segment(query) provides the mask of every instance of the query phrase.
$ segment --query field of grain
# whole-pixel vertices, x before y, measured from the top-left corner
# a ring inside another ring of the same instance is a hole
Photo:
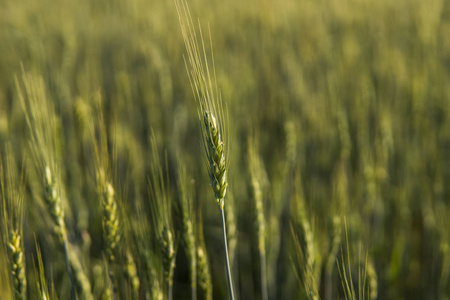
[[[232,278],[235,299],[450,299],[450,0],[248,0],[211,1],[201,0],[96,0],[1,0],[0,5],[0,237],[0,299],[230,299],[228,278]],[[226,228],[230,277],[227,276],[222,229]],[[223,228],[221,212],[227,219]]]

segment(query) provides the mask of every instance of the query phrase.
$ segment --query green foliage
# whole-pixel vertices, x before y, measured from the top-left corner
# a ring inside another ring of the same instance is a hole
[[[162,299],[168,293],[167,280],[173,278],[173,299],[191,299],[193,282],[197,281],[197,299],[223,299],[228,296],[222,246],[221,226],[213,196],[222,200],[226,193],[225,207],[232,259],[235,292],[238,299],[261,299],[266,289],[269,299],[341,298],[402,299],[450,299],[450,84],[450,4],[448,0],[412,1],[367,0],[189,1],[190,11],[169,1],[122,1],[2,0],[0,8],[0,149],[10,143],[13,170],[24,168],[25,177],[14,180],[16,188],[23,186],[23,213],[19,219],[11,209],[2,207],[2,247],[0,251],[0,295],[7,299],[15,297],[7,245],[11,224],[24,226],[19,233],[25,275],[28,299],[41,298],[39,287],[49,286],[51,298],[69,299],[74,289],[79,299],[112,297],[108,267],[114,265],[117,299]],[[179,207],[176,202],[183,193],[177,183],[184,165],[192,207]],[[99,199],[99,170],[104,169],[103,198]],[[107,197],[107,181],[114,190],[114,201]],[[34,237],[42,255],[42,269],[39,263]],[[344,239],[344,218],[347,223],[348,247]],[[194,246],[177,247],[178,243],[191,243],[194,235]],[[253,165],[261,167],[251,169],[249,159],[258,156]],[[184,21],[186,30],[180,30],[179,17]],[[365,278],[365,287],[359,290],[358,283]],[[101,113],[103,128],[95,120]],[[249,139],[255,151],[250,155]],[[107,262],[114,251],[114,263]],[[260,271],[266,266],[265,280]]]

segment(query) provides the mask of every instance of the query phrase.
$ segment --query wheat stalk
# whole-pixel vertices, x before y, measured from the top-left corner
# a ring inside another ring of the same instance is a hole
[[[371,300],[376,300],[378,296],[378,287],[377,276],[373,260],[369,257],[365,268],[367,276],[368,282],[369,293],[368,298]]]
[[[206,155],[210,180],[210,184],[213,190],[215,199],[219,207],[222,221],[223,244],[225,256],[227,280],[230,299],[234,299],[234,294],[231,271],[228,252],[225,217],[224,210],[224,201],[228,185],[227,180],[227,163],[224,146],[227,139],[226,135],[228,132],[224,126],[227,124],[225,117],[223,106],[222,99],[218,91],[214,61],[214,56],[211,43],[212,75],[209,68],[208,59],[200,25],[199,28],[201,47],[196,35],[188,6],[185,0],[175,0],[180,25],[187,53],[187,60],[185,59],[187,71],[194,97],[199,106],[198,109],[199,116],[203,123],[202,132],[204,147]],[[212,76],[215,80],[213,84]]]
[[[329,253],[327,259],[325,267],[325,299],[327,300],[332,299],[332,279],[333,269],[335,265],[337,256],[341,242],[341,234],[342,232],[341,219],[338,215],[333,218],[333,231],[331,248]]]
[[[78,289],[81,294],[81,298],[87,300],[93,300],[94,298],[91,291],[91,284],[89,279],[84,271],[82,264],[80,260],[80,250],[72,245],[69,249],[69,257],[71,268],[73,272],[73,278]]]
[[[0,157],[0,183],[3,218],[3,235],[4,241],[7,247],[7,252],[9,260],[9,266],[10,276],[14,293],[16,299],[26,299],[26,290],[27,284],[26,280],[23,235],[23,228],[22,224],[23,218],[23,202],[24,192],[23,179],[18,182],[15,170],[15,165],[10,146],[8,144],[6,161],[7,165],[7,177],[5,182],[5,177],[1,154]]]
[[[266,231],[266,227],[264,215],[262,184],[263,178],[263,169],[262,162],[257,149],[256,138],[252,139],[249,139],[248,146],[248,153],[249,171],[255,206],[258,243],[258,249],[260,254],[261,276],[261,294],[263,300],[267,300],[268,298],[267,282],[266,251],[265,241]]]
[[[69,246],[62,202],[63,187],[60,177],[60,151],[59,146],[57,117],[53,107],[47,97],[45,91],[43,79],[27,73],[22,69],[22,78],[23,88],[16,77],[16,84],[21,104],[24,111],[27,124],[31,133],[31,146],[36,166],[42,177],[45,194],[44,201],[51,218],[53,225],[53,231],[64,251],[66,267],[67,272],[71,286],[71,298],[76,300],[75,284],[71,269],[71,261],[69,255]]]
[[[224,207],[227,218],[226,229],[227,227],[227,237],[229,253],[229,257],[231,265],[233,266],[235,262],[236,251],[238,239],[238,236],[236,220],[236,213],[235,200],[232,193],[228,193],[227,205]]]
[[[123,221],[123,228],[124,226],[123,234],[125,243],[124,248],[124,258],[125,260],[122,266],[122,271],[125,278],[128,282],[130,286],[131,290],[129,296],[129,298],[137,300],[139,297],[140,291],[141,281],[139,277],[138,272],[136,261],[134,255],[138,253],[140,249],[134,250],[138,246],[137,242],[133,237],[133,232],[132,223],[130,223],[134,220],[131,216],[132,212],[128,208],[127,204],[130,201],[124,201],[124,205],[122,207],[121,216],[124,216]],[[137,229],[140,231],[140,228]]]
[[[152,208],[154,228],[156,233],[162,257],[163,271],[167,289],[167,295],[169,300],[172,300],[173,288],[173,277],[175,266],[176,248],[172,221],[171,206],[171,196],[167,188],[168,182],[168,176],[164,176],[158,152],[158,149],[154,132],[152,132],[152,137],[151,141],[152,145],[152,155],[151,176],[149,183],[150,193],[152,197]],[[167,157],[166,159],[165,170],[168,171],[167,162]]]
[[[108,273],[110,278],[112,289],[112,297],[116,298],[117,290],[113,268],[116,258],[119,243],[121,238],[120,229],[121,224],[118,207],[116,193],[112,183],[110,156],[107,140],[107,134],[103,117],[101,103],[101,98],[99,98],[97,103],[98,107],[98,118],[96,129],[92,124],[91,132],[95,155],[96,173],[97,188],[98,194],[102,208],[102,221],[103,235],[106,245],[105,254],[107,263]],[[95,130],[99,131],[98,132],[99,141],[97,141]]]
[[[186,172],[186,169],[181,160],[179,160],[179,181],[180,195],[181,201],[180,201],[183,220],[183,233],[185,244],[186,251],[190,264],[191,290],[191,299],[197,299],[197,265],[196,244],[194,230],[194,224],[192,215],[192,195]]]
[[[37,282],[37,286],[38,292],[42,300],[47,300],[51,299],[50,296],[45,276],[44,264],[43,263],[41,251],[36,241],[35,240],[35,244],[37,256],[37,271],[36,268],[36,263],[34,260],[34,268],[35,274],[39,274],[38,275],[39,280]]]
[[[142,281],[143,289],[145,292],[145,298],[148,299],[162,300],[164,295],[161,289],[160,280],[160,264],[159,256],[155,255],[152,248],[153,245],[151,233],[152,229],[152,225],[149,221],[143,207],[144,203],[141,197],[138,197],[136,205],[136,212],[135,221],[130,223],[133,229],[133,232],[139,256],[139,260],[142,271]]]
[[[309,221],[307,217],[305,203],[304,195],[302,187],[301,175],[299,171],[297,171],[294,179],[296,184],[295,187],[296,191],[295,191],[297,210],[297,214],[298,222],[303,232],[304,248],[303,250],[296,236],[294,240],[296,244],[297,252],[300,252],[302,259],[298,260],[301,264],[301,271],[303,279],[303,284],[306,292],[309,299],[319,299],[319,292],[316,280],[316,274],[315,270],[316,262],[320,265],[320,259],[316,259],[317,253],[315,246],[314,234]],[[292,230],[293,236],[295,232]]]
[[[200,208],[197,208],[198,219],[197,234],[197,238],[198,242],[196,252],[197,257],[198,277],[198,285],[203,292],[205,300],[212,300],[212,283],[207,253],[204,240],[203,231],[201,212]]]

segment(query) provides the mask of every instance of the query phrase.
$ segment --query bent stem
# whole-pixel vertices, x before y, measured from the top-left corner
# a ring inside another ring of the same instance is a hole
[[[231,300],[234,300],[234,292],[233,288],[231,272],[229,260],[228,249],[227,243],[226,228],[225,217],[224,210],[223,208],[219,206],[221,213],[222,221],[223,241],[225,257],[226,265],[227,281],[228,285],[229,295]]]

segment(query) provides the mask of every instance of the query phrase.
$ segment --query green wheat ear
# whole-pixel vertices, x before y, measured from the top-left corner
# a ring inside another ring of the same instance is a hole
[[[161,165],[161,161],[159,157],[156,139],[153,131],[151,140],[152,146],[152,155],[151,176],[149,179],[149,187],[151,198],[151,204],[153,219],[153,224],[157,239],[160,249],[162,258],[163,270],[167,293],[167,298],[171,300],[173,293],[173,278],[176,261],[176,242],[172,220],[172,196],[169,187],[169,180],[168,176],[164,176],[164,169],[168,174],[167,156],[165,160],[165,170]]]
[[[224,147],[226,138],[227,131],[224,125],[228,125],[225,118],[223,102],[218,89],[214,61],[214,57],[212,43],[210,48],[211,52],[212,72],[210,70],[206,50],[200,25],[199,28],[200,43],[198,42],[197,37],[191,17],[188,6],[185,0],[175,0],[175,4],[179,18],[179,22],[185,45],[188,56],[185,60],[186,68],[193,93],[198,106],[198,114],[203,123],[202,129],[204,146],[207,160],[210,183],[214,193],[215,199],[220,209],[222,222],[223,244],[226,263],[227,281],[230,299],[234,299],[234,294],[231,271],[228,252],[225,217],[224,210],[224,200],[227,189],[227,164]]]
[[[36,168],[42,179],[45,192],[44,199],[45,205],[52,219],[53,231],[57,237],[60,245],[64,252],[66,268],[70,283],[70,288],[71,298],[76,299],[75,284],[71,269],[74,262],[70,258],[70,245],[67,238],[67,232],[64,217],[63,203],[64,187],[61,177],[61,161],[60,136],[58,133],[59,126],[58,117],[52,104],[47,96],[44,82],[42,77],[37,76],[27,73],[22,67],[22,73],[21,82],[16,77],[16,84],[21,104],[25,115],[26,122],[30,131],[31,148]]]
[[[185,251],[186,251],[189,262],[190,268],[191,292],[191,296],[192,300],[197,299],[197,265],[196,246],[195,233],[194,235],[195,221],[193,211],[192,199],[191,186],[188,181],[188,177],[186,173],[186,168],[181,159],[178,159],[179,167],[178,174],[179,178],[180,200],[181,209],[183,222],[183,231]]]
[[[26,288],[25,265],[24,257],[23,242],[21,236],[18,231],[14,231],[10,231],[7,247],[8,245],[8,255],[10,259],[10,270],[13,286],[14,292],[16,299],[26,299]]]
[[[91,129],[92,141],[94,146],[97,190],[102,209],[102,223],[103,235],[106,246],[105,252],[108,271],[111,283],[112,293],[114,299],[117,293],[117,287],[118,283],[115,276],[115,270],[117,259],[116,257],[119,253],[119,245],[121,238],[121,216],[118,207],[118,198],[113,183],[112,169],[113,161],[110,154],[108,144],[108,139],[105,120],[103,118],[101,97],[97,98],[98,118],[96,122],[92,121]]]
[[[2,203],[2,219],[3,223],[2,230],[3,241],[6,245],[9,262],[9,271],[13,290],[16,299],[26,299],[26,289],[27,285],[26,278],[23,235],[23,228],[22,224],[23,218],[23,199],[24,191],[23,180],[17,178],[15,170],[15,164],[10,146],[8,144],[6,162],[7,167],[6,182],[4,176],[4,172],[1,154],[0,157],[0,195]]]
[[[224,152],[224,147],[221,135],[220,134],[216,119],[211,112],[205,111],[204,114],[205,136],[206,144],[206,152],[209,165],[209,169],[210,183],[215,195],[216,201],[222,210],[224,205],[224,199],[226,194],[228,183],[227,185],[226,170],[226,162]]]

